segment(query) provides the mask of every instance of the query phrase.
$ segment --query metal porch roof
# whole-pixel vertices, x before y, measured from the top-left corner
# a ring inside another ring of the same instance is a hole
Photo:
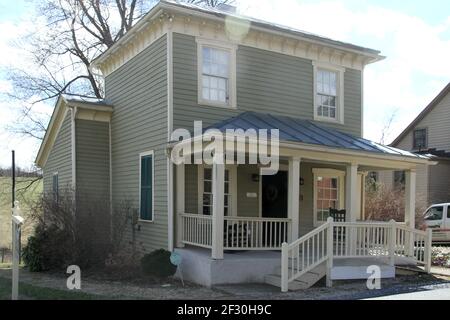
[[[205,129],[205,131],[209,129],[217,129],[224,133],[228,129],[253,129],[257,130],[262,129],[278,129],[279,133],[280,141],[283,141],[323,146],[333,148],[342,148],[357,151],[370,152],[388,155],[404,156],[422,159],[429,159],[429,157],[413,153],[396,148],[385,146],[375,142],[348,134],[316,123],[316,122],[291,117],[253,112],[244,112],[235,117],[220,122]]]

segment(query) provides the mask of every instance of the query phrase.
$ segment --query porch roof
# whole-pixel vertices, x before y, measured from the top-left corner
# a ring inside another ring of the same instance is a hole
[[[253,129],[257,130],[262,129],[279,129],[279,137],[281,141],[309,144],[333,148],[342,148],[354,151],[358,151],[369,152],[382,155],[388,155],[409,157],[417,159],[428,160],[428,156],[414,153],[381,144],[327,127],[320,125],[315,122],[291,117],[253,112],[245,112],[236,116],[213,125],[204,130],[217,129],[224,133],[228,129],[241,129],[245,130],[249,129]]]

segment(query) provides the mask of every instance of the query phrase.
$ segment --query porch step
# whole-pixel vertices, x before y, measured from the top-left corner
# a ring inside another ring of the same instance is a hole
[[[326,272],[326,267],[325,262],[312,270],[304,274],[294,281],[289,283],[289,290],[293,291],[307,289],[315,284],[325,276]],[[267,275],[265,277],[265,283],[278,287],[281,287],[281,269],[279,269],[277,274]],[[288,271],[291,272],[291,269]]]

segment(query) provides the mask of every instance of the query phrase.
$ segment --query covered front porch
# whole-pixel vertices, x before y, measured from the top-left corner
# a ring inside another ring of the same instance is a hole
[[[175,170],[176,246],[185,252],[193,247],[203,248],[202,255],[209,251],[211,261],[230,259],[232,252],[273,251],[280,252],[277,268],[283,290],[287,290],[287,285],[305,275],[324,266],[329,285],[331,285],[333,265],[337,259],[366,259],[379,258],[392,267],[398,262],[428,265],[431,241],[426,233],[415,229],[415,198],[416,166],[428,163],[428,158],[400,150],[387,147],[359,138],[355,138],[330,129],[306,124],[299,120],[296,126],[290,126],[288,135],[280,125],[274,124],[280,131],[279,156],[279,171],[273,175],[262,175],[261,170],[266,166],[255,164],[225,164],[223,155],[234,151],[234,143],[223,143],[223,153],[216,153],[212,164],[178,164]],[[400,170],[405,171],[405,221],[394,222],[366,221],[364,209],[365,177],[369,171]],[[289,138],[294,136],[314,136],[308,130],[319,136],[316,143]],[[340,215],[330,219],[330,209],[339,210]],[[250,155],[250,143],[245,144],[247,159]],[[242,126],[242,121],[236,121],[235,128],[248,129]],[[233,121],[226,121],[226,129],[233,128]],[[185,159],[190,158],[194,154],[184,154]],[[255,119],[251,118],[246,120],[246,124]]]

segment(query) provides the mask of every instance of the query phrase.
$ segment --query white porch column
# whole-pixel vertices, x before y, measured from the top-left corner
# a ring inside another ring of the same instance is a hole
[[[299,203],[300,191],[299,187],[300,183],[300,158],[289,158],[288,179],[288,217],[291,221],[291,232],[289,236],[289,242],[296,241],[299,237]]]
[[[415,201],[416,179],[416,174],[415,170],[409,170],[405,172],[405,222],[407,226],[413,229],[415,228]],[[407,244],[407,254],[411,256],[413,255],[414,245],[414,241],[413,237],[408,236],[406,240]]]
[[[176,240],[177,247],[184,247],[184,243],[182,242],[183,238],[183,227],[184,229],[182,217],[181,215],[185,213],[185,164],[183,163],[176,166],[176,210],[177,214],[176,219],[177,223]]]
[[[212,219],[212,259],[223,259],[224,223],[224,183],[225,167],[223,159],[223,155],[215,155],[214,158],[213,168],[212,187],[213,198]]]
[[[351,164],[346,166],[346,174],[345,195],[346,222],[356,222],[358,215],[358,189],[357,172],[358,166],[355,164]]]
[[[416,180],[416,172],[413,170],[409,170],[405,172],[405,223],[411,228],[415,228],[415,202]]]

